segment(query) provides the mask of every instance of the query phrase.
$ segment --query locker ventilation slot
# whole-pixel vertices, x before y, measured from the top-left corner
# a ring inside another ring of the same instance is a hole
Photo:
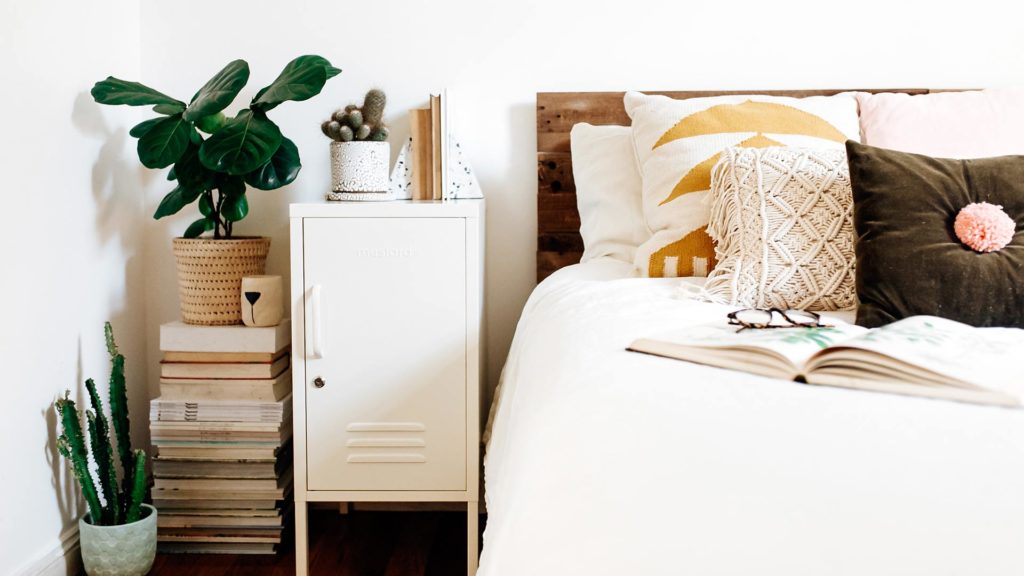
[[[348,424],[346,428],[347,432],[423,432],[427,429],[424,424],[417,422],[357,422]]]
[[[351,450],[347,458],[347,463],[427,463],[427,456],[421,452],[426,446],[426,440],[422,437],[426,430],[425,424],[418,422],[358,422],[347,424],[346,431],[357,436],[346,440],[346,446]],[[401,433],[400,437],[389,433]],[[390,450],[394,448],[403,450]]]
[[[425,463],[427,460],[424,455],[416,454],[354,454],[347,457],[348,463]]]

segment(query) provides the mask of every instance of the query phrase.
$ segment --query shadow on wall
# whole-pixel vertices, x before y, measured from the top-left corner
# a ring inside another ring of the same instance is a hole
[[[485,276],[485,334],[487,345],[485,376],[486,388],[483,400],[485,407],[489,407],[509,350],[513,334],[524,305],[534,285],[535,260],[531,259],[525,268],[508,265],[508,257],[500,252],[502,246],[520,246],[531,247],[531,255],[536,253],[536,153],[529,153],[536,148],[535,136],[536,116],[533,102],[510,105],[508,115],[510,126],[507,160],[495,163],[506,168],[502,173],[478,172],[485,195],[487,206]],[[495,286],[515,287],[522,284],[523,277],[531,279],[528,285],[520,294],[508,289],[504,291],[505,300],[499,302],[492,296],[496,293]],[[534,198],[528,211],[520,210],[524,198]],[[514,182],[532,182],[526,189],[517,189]]]
[[[95,207],[94,232],[104,251],[115,248],[121,253],[114,256],[124,259],[124,269],[120,287],[115,278],[91,292],[107,296],[104,308],[125,353],[130,414],[136,415],[136,423],[132,431],[133,444],[148,447],[148,423],[145,419],[149,397],[146,374],[144,276],[144,237],[142,233],[147,217],[145,191],[157,174],[143,169],[128,143],[128,131],[124,126],[113,129],[109,126],[99,104],[95,103],[90,93],[84,90],[75,97],[69,118],[76,131],[84,137],[101,142],[91,170],[91,192]],[[54,442],[59,432],[54,408],[50,406],[44,411],[51,434],[48,457],[54,470],[54,483],[60,512],[65,521],[75,521],[80,513],[80,497],[72,474],[60,461]],[[82,348],[80,333],[75,399],[85,400]],[[84,336],[89,342],[102,341],[103,335],[102,321],[94,325],[83,326]],[[95,375],[103,397],[108,393],[103,387],[104,376]]]
[[[140,178],[143,173],[137,159],[124,154],[128,134],[124,126],[113,130],[106,123],[100,108],[88,92],[82,92],[76,97],[71,116],[72,124],[80,134],[98,140],[102,140],[102,144],[93,167],[91,181],[92,194],[97,207],[95,229],[104,244],[116,238],[126,252],[131,253],[139,248],[139,227],[135,225],[143,212],[145,198],[142,192],[154,175],[147,174]]]
[[[43,448],[47,462],[50,466],[52,471],[51,485],[54,489],[58,509],[65,522],[77,521],[82,509],[82,503],[75,480],[70,468],[60,455],[56,447],[56,441],[60,433],[56,409],[52,403],[42,409],[41,414],[47,428],[46,442]],[[85,398],[81,336],[79,336],[77,353],[75,398]]]

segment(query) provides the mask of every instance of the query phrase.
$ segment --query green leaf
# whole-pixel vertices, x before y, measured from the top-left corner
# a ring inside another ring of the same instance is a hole
[[[159,104],[153,107],[153,111],[160,114],[169,115],[173,115],[181,113],[185,111],[185,108],[183,104],[179,104]]]
[[[224,126],[201,145],[199,156],[203,165],[212,170],[233,175],[247,174],[268,161],[281,144],[282,136],[279,128],[263,114],[246,109],[239,112],[237,116],[225,122]]]
[[[221,215],[226,221],[235,222],[245,218],[247,216],[249,208],[243,185],[243,191],[240,193],[233,193],[226,196],[221,208]]]
[[[228,195],[237,195],[244,194],[246,189],[243,177],[237,176],[222,176],[218,179],[217,186],[218,190],[223,194]]]
[[[177,179],[177,175],[174,167],[172,166],[170,170],[168,172],[166,179],[169,181],[173,181]]]
[[[146,120],[136,125],[129,131],[129,135],[136,138],[139,138],[145,135],[152,127],[164,118],[154,118],[152,119]]]
[[[196,120],[195,124],[198,129],[208,134],[213,134],[222,127],[226,120],[225,115],[221,112],[218,113],[202,117]]]
[[[286,185],[295,180],[301,168],[301,164],[298,150],[295,144],[288,138],[282,137],[282,143],[269,161],[252,172],[245,175],[245,182],[249,185],[262,190],[273,190]]]
[[[166,117],[153,124],[150,128],[139,140],[137,148],[140,161],[148,168],[164,168],[175,162],[182,154],[188,145],[190,138],[190,133],[194,131],[190,122],[186,122],[179,113],[178,115]]]
[[[184,238],[195,238],[208,231],[213,230],[215,223],[214,221],[204,217],[197,220],[188,226],[183,235]]]
[[[200,212],[203,216],[209,217],[214,211],[214,206],[213,206],[210,193],[203,193],[199,199],[198,207]]]
[[[164,104],[169,105],[179,105],[183,110],[186,104],[140,83],[122,80],[111,76],[104,80],[96,83],[92,89],[91,94],[97,103],[111,105],[124,105],[135,106]]]
[[[201,192],[213,188],[217,174],[204,167],[199,158],[200,146],[190,142],[173,167],[174,174],[180,186],[193,191]]]
[[[203,117],[218,113],[228,106],[234,99],[247,82],[249,78],[249,67],[246,61],[240,59],[231,62],[213,77],[196,93],[184,114],[184,118],[189,121],[195,121]]]
[[[175,188],[163,198],[153,216],[154,219],[158,219],[175,214],[183,208],[197,199],[202,191],[186,189],[179,185]]]
[[[285,101],[302,101],[319,94],[327,80],[342,71],[333,67],[325,58],[315,55],[305,55],[298,57],[290,62],[270,85],[260,90],[253,99],[251,106],[254,110],[268,111]]]

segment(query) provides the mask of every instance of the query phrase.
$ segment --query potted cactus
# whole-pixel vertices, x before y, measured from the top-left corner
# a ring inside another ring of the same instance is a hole
[[[390,148],[387,142],[389,131],[383,120],[386,95],[381,89],[371,89],[366,93],[362,107],[353,103],[333,113],[329,120],[323,122],[321,128],[324,134],[332,140],[331,151],[332,189],[335,193],[386,193],[389,188],[389,172]]]
[[[248,215],[247,186],[262,190],[275,190],[292,182],[302,168],[297,147],[267,115],[285,101],[304,101],[320,93],[327,80],[342,72],[320,56],[306,55],[293,59],[272,83],[257,92],[249,104],[230,119],[223,114],[249,80],[249,65],[242,59],[230,63],[199,89],[188,103],[138,83],[110,77],[95,84],[91,93],[97,103],[112,105],[150,106],[158,116],[144,121],[132,128],[129,134],[138,139],[138,157],[145,167],[155,169],[172,167],[166,177],[176,185],[163,199],[153,215],[156,220],[173,214],[195,202],[199,215],[173,243],[177,265],[182,315],[185,323],[210,325],[241,324],[240,283],[243,276],[264,274],[270,238],[242,238],[235,236],[233,226]],[[209,232],[213,238],[199,238]]]
[[[144,502],[148,485],[145,470],[146,454],[142,449],[132,451],[124,371],[125,358],[118,351],[109,321],[105,326],[105,338],[112,365],[109,386],[110,420],[105,414],[94,380],[88,378],[86,385],[92,408],[83,412],[87,423],[88,443],[81,425],[83,416],[67,393],[54,404],[63,431],[56,441],[58,452],[70,462],[88,509],[79,522],[81,551],[86,572],[91,576],[139,576],[148,572],[155,558],[157,539],[157,510]],[[116,450],[110,434],[111,422],[116,440]],[[115,453],[122,470],[119,482]],[[90,451],[96,472],[90,468]]]

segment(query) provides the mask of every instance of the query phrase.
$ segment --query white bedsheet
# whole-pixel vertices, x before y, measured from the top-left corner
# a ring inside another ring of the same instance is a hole
[[[480,576],[605,575],[741,575],[745,576],[1024,575],[1024,411],[800,385],[624,351],[630,341],[683,325],[723,318],[728,308],[674,298],[679,280],[628,278],[628,266],[603,259],[561,270],[539,286],[525,307],[504,372],[486,458],[487,521]]]

